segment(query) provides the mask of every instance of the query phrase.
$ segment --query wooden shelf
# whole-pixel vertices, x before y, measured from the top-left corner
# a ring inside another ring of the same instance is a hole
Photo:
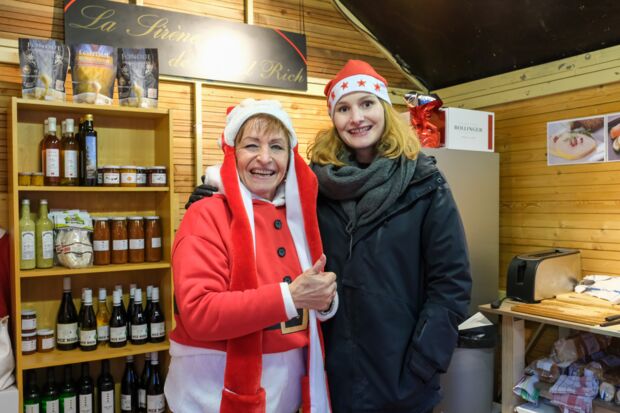
[[[17,190],[21,192],[168,192],[170,187],[107,187],[99,186],[91,187],[69,186],[18,186]]]
[[[61,109],[64,111],[68,111],[79,114],[102,114],[121,117],[142,118],[146,118],[157,119],[168,114],[168,109],[148,108],[136,108],[123,106],[109,105],[104,105],[84,104],[69,102],[52,102],[20,98],[16,98],[15,101],[20,110],[41,111],[52,110],[57,111]]]
[[[58,266],[47,269],[17,270],[20,278],[44,277],[63,276],[79,274],[111,273],[116,272],[137,271],[166,269],[170,269],[170,263],[166,261],[160,261],[162,262],[148,263],[122,264],[113,264],[105,265],[74,269]]]
[[[100,345],[95,351],[81,351],[79,348],[71,351],[62,351],[55,349],[53,351],[45,353],[37,353],[22,357],[22,369],[24,370],[48,367],[61,365],[95,361],[105,359],[115,358],[151,352],[156,352],[168,350],[169,346],[169,342],[165,341],[160,343],[149,343],[142,345],[133,345],[129,343],[124,347],[118,348],[112,348],[107,345]]]

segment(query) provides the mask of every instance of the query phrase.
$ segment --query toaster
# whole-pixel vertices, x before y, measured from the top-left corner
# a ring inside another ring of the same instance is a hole
[[[508,268],[506,297],[529,303],[534,303],[547,298],[552,298],[561,293],[572,292],[575,286],[581,279],[581,268],[580,251],[573,249],[563,249],[559,248],[515,256],[511,261]]]

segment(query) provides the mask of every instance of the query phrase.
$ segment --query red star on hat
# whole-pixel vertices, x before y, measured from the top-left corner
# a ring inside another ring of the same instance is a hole
[[[341,86],[341,87],[343,90],[348,88],[348,82],[343,82]]]
[[[358,86],[363,87],[366,85],[366,81],[364,80],[360,80],[356,83],[358,83]]]
[[[381,87],[380,85],[381,84],[375,83],[374,87],[376,91],[379,91]]]
[[[336,94],[333,90],[331,94],[331,99],[334,99],[336,96]]]

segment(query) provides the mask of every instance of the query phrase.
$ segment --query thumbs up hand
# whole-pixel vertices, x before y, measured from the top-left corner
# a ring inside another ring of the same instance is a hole
[[[314,264],[295,279],[289,286],[292,297],[296,308],[304,308],[318,310],[328,309],[336,293],[336,275],[332,272],[323,272],[327,258],[323,254]]]

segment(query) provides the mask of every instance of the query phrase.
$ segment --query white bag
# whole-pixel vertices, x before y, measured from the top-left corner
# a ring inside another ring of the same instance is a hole
[[[9,332],[9,316],[4,316],[0,321],[0,391],[9,387],[15,382],[13,372],[15,365],[15,361],[13,356],[11,342]]]

